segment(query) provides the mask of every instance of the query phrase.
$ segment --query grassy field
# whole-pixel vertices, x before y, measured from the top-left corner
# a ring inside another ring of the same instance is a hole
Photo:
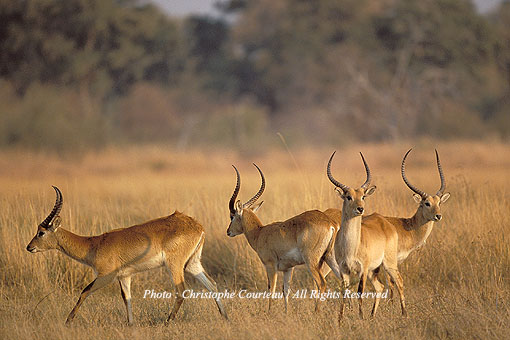
[[[341,203],[325,174],[326,163],[332,150],[303,150],[292,155],[283,151],[244,155],[233,152],[199,152],[177,153],[157,147],[123,150],[107,150],[83,155],[79,158],[59,159],[45,155],[16,151],[0,151],[0,338],[7,339],[148,339],[227,339],[247,339],[430,338],[510,338],[510,332],[510,185],[508,178],[510,167],[510,146],[505,144],[451,143],[436,145],[426,142],[418,144],[408,159],[407,174],[412,183],[429,193],[435,193],[439,184],[433,149],[438,146],[451,199],[443,205],[443,220],[436,225],[426,245],[411,255],[400,267],[404,282],[409,318],[401,318],[398,300],[381,302],[378,318],[374,320],[360,320],[355,310],[348,310],[341,326],[337,322],[338,300],[323,301],[321,312],[314,313],[314,300],[290,300],[290,312],[285,316],[283,300],[276,300],[270,313],[266,312],[267,301],[234,299],[224,300],[231,321],[222,320],[212,300],[200,299],[186,300],[174,323],[164,324],[173,300],[143,299],[144,290],[167,291],[173,290],[165,270],[154,270],[133,276],[132,290],[135,326],[128,327],[118,284],[113,284],[93,294],[85,301],[72,325],[66,328],[64,322],[82,290],[94,277],[92,270],[55,251],[31,254],[24,249],[52,207],[55,199],[51,185],[57,185],[63,193],[62,227],[82,235],[92,235],[172,213],[176,209],[196,218],[207,231],[203,257],[204,267],[217,282],[219,289],[263,291],[266,286],[264,268],[244,237],[228,238],[225,233],[229,222],[228,202],[235,183],[235,175],[230,165],[235,163],[242,175],[241,200],[248,200],[258,188],[260,180],[251,162],[256,162],[263,170],[267,180],[266,190],[262,198],[265,202],[258,214],[263,223],[285,219],[308,209],[338,207]],[[358,186],[364,181],[364,170],[358,154],[362,150],[372,170],[378,190],[367,201],[367,214],[374,211],[393,216],[411,216],[417,207],[411,192],[402,181],[399,173],[401,158],[410,144],[391,145],[359,145],[338,149],[333,168],[334,176],[347,185]],[[302,267],[295,272],[292,289],[313,288],[311,277]],[[200,285],[188,276],[188,287],[201,291]],[[338,284],[332,276],[328,278],[329,287],[338,289]],[[364,303],[368,315],[372,300]]]

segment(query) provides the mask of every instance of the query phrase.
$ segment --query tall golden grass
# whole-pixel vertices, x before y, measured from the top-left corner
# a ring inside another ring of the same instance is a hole
[[[231,299],[225,301],[231,321],[222,320],[211,300],[201,299],[186,300],[175,321],[164,325],[173,300],[143,299],[144,290],[169,291],[173,288],[165,270],[155,270],[134,275],[132,287],[135,326],[128,327],[118,284],[113,284],[93,294],[86,300],[72,326],[66,327],[64,322],[82,290],[93,278],[92,270],[55,251],[35,254],[29,253],[24,249],[35,233],[37,224],[49,213],[55,198],[51,185],[57,185],[64,193],[63,227],[81,235],[93,235],[172,213],[176,209],[194,217],[202,223],[207,232],[203,258],[204,267],[216,281],[220,289],[264,291],[266,287],[264,268],[242,235],[230,240],[226,235],[229,217],[227,204],[235,183],[235,176],[230,164],[236,164],[241,173],[242,184],[240,198],[246,200],[257,190],[260,180],[251,162],[255,161],[266,174],[267,188],[262,198],[265,202],[258,214],[263,222],[285,219],[308,209],[323,209],[339,206],[340,202],[325,174],[326,162],[332,150],[303,150],[292,155],[282,151],[243,155],[232,152],[202,152],[176,153],[157,147],[122,150],[110,150],[83,155],[78,159],[58,159],[50,156],[17,151],[3,151],[0,156],[0,337],[7,339],[96,339],[100,338],[141,339],[193,338],[210,339],[237,338],[241,339],[384,338],[508,338],[510,334],[510,244],[509,191],[510,147],[504,144],[452,143],[438,145],[451,199],[443,205],[444,220],[437,224],[425,246],[411,255],[400,267],[404,280],[409,318],[401,318],[398,301],[383,301],[376,320],[360,320],[354,310],[348,311],[341,325],[337,324],[338,300],[324,301],[320,313],[314,313],[314,300],[290,300],[290,312],[285,316],[282,300],[277,300],[270,313],[266,311],[267,301]],[[334,176],[348,185],[360,185],[364,179],[364,170],[357,151],[363,151],[371,167],[378,190],[367,201],[367,214],[376,211],[385,215],[411,216],[417,207],[399,174],[401,158],[409,145],[358,145],[339,149],[334,164]],[[420,143],[408,158],[408,178],[419,188],[434,194],[439,184],[432,143]],[[304,269],[297,270],[291,289],[313,288],[312,279]],[[198,290],[202,288],[189,276],[188,286]],[[329,276],[328,287],[338,289],[338,283]],[[368,315],[371,303],[364,303]]]

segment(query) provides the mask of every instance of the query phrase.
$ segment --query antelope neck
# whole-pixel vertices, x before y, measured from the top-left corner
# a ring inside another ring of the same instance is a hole
[[[243,224],[244,234],[247,240],[251,247],[255,250],[257,249],[257,242],[260,232],[262,228],[262,224],[256,215],[250,209],[246,209],[243,213],[243,218],[242,222]]]
[[[406,224],[406,230],[412,234],[413,242],[414,244],[419,245],[423,244],[429,236],[434,226],[434,221],[426,220],[423,216],[421,209],[422,209],[420,206],[412,218],[407,219]]]
[[[354,263],[356,259],[357,254],[361,239],[361,223],[362,217],[361,215],[353,217],[347,217],[345,213],[344,214],[345,208],[343,211],[341,223],[340,234],[339,238],[340,244],[340,250],[343,255],[343,259],[350,268]]]
[[[57,239],[57,249],[73,259],[85,264],[91,265],[90,260],[90,249],[91,251],[90,237],[86,237],[75,234],[62,228],[60,228],[55,231],[55,235]]]

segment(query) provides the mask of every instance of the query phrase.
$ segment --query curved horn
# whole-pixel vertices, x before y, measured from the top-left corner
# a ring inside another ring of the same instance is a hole
[[[362,153],[360,152],[361,157],[365,167],[367,178],[365,182],[361,187],[361,188],[365,189],[370,185],[371,179],[371,173],[367,163]]]
[[[56,201],[54,206],[51,212],[50,213],[43,222],[41,222],[40,226],[46,229],[53,220],[60,212],[62,208],[63,202],[63,197],[61,192],[56,186],[52,186],[56,192]]]
[[[401,170],[401,174],[404,181],[407,186],[414,192],[419,195],[423,197],[427,196],[427,194],[425,192],[418,189],[411,184],[410,183],[406,177],[405,174],[405,162],[408,155],[411,152],[412,148],[408,150],[404,157],[402,161]]]
[[[348,190],[349,188],[349,187],[339,182],[335,179],[333,177],[331,171],[331,166],[332,160],[336,152],[337,151],[334,151],[331,156],[328,162],[327,170],[327,174],[329,179],[335,186],[340,188],[344,191]]]
[[[236,213],[235,212],[234,204],[239,192],[240,188],[240,175],[237,169],[234,165],[232,165],[234,169],[236,172],[236,185],[232,196],[229,202],[229,209],[232,214]]]
[[[243,208],[248,208],[258,200],[262,194],[265,188],[265,179],[263,174],[259,167],[254,163],[252,164],[256,167],[260,174],[261,178],[261,186],[259,190],[250,200],[243,204]]]
[[[441,196],[443,193],[446,187],[445,179],[444,176],[440,162],[439,156],[437,150],[435,150],[436,156],[437,165],[441,182],[441,184],[440,188],[437,192],[436,194],[437,196]]]

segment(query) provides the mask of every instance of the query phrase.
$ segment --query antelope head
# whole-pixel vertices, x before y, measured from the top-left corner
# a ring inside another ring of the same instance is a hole
[[[441,186],[435,195],[430,195],[412,185],[407,178],[405,174],[405,162],[408,155],[412,149],[408,150],[403,159],[401,167],[401,171],[402,177],[406,185],[415,193],[413,196],[416,202],[420,204],[419,210],[420,210],[423,218],[428,221],[440,221],[442,217],[440,204],[447,201],[450,196],[450,192],[444,193],[446,186],[444,176],[440,162],[439,156],[437,150],[435,150],[438,170],[441,182]]]
[[[247,208],[252,212],[256,212],[260,207],[262,205],[263,201],[257,204],[255,204],[262,194],[265,188],[265,179],[263,174],[259,167],[255,164],[253,164],[257,169],[261,177],[261,186],[258,192],[249,200],[244,204],[239,200],[236,201],[240,188],[240,175],[236,167],[234,165],[233,167],[236,173],[236,185],[232,196],[229,202],[230,218],[230,222],[229,226],[227,230],[227,235],[231,237],[236,236],[245,232],[244,213]]]
[[[365,198],[375,192],[376,186],[370,186],[371,178],[371,173],[362,153],[360,152],[361,157],[365,167],[367,177],[365,183],[356,189],[351,188],[334,179],[331,172],[331,163],[336,151],[330,157],[327,168],[327,174],[330,181],[335,185],[335,189],[339,194],[343,201],[342,211],[346,214],[347,217],[352,217],[361,216],[364,212]]]
[[[62,208],[63,203],[63,199],[62,194],[56,186],[52,186],[56,192],[56,201],[54,206],[52,210],[45,220],[41,222],[37,228],[37,233],[26,247],[27,251],[31,252],[33,253],[52,249],[56,249],[58,246],[58,242],[55,236],[55,232],[60,225],[61,220],[59,214]]]

